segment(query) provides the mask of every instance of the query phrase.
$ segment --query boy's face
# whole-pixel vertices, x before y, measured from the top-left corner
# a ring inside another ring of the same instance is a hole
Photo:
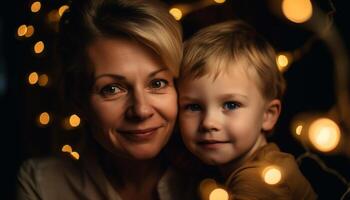
[[[212,76],[207,75],[198,79],[189,78],[180,83],[179,88],[179,120],[180,128],[183,140],[188,149],[203,161],[208,164],[221,166],[242,161],[251,154],[258,148],[266,144],[265,136],[262,130],[271,130],[278,117],[280,106],[279,100],[266,101],[263,97],[257,85],[257,81],[253,79],[254,77],[243,71],[242,67],[237,67],[227,72],[223,72],[214,80]]]

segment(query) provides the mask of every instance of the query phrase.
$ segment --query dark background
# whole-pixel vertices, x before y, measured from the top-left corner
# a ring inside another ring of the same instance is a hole
[[[57,76],[52,56],[53,48],[52,42],[55,35],[55,28],[47,24],[45,20],[46,14],[52,9],[57,8],[68,1],[43,1],[41,11],[37,14],[30,13],[30,6],[33,1],[14,0],[1,5],[0,32],[0,101],[1,125],[0,130],[1,136],[1,186],[0,199],[13,199],[15,175],[21,162],[26,158],[60,152],[61,145],[67,143],[75,144],[80,134],[79,130],[65,131],[59,122],[64,115],[68,115],[70,111],[61,111],[57,104],[57,96],[52,83],[47,87],[32,86],[27,83],[27,77],[30,72],[35,71],[48,74],[52,81]],[[328,47],[320,40],[316,40],[299,60],[295,61],[284,75],[287,81],[287,89],[284,101],[282,114],[274,134],[270,139],[278,144],[282,150],[290,153],[297,157],[305,151],[300,144],[291,134],[290,127],[293,117],[300,113],[309,112],[327,112],[335,105],[336,99],[334,88],[334,62]],[[226,0],[225,4],[216,4],[191,12],[181,20],[185,39],[189,37],[200,28],[219,22],[231,19],[243,19],[252,25],[269,40],[278,51],[293,51],[302,47],[313,37],[313,33],[301,26],[287,21],[274,15],[271,11],[268,1],[256,0]],[[343,195],[347,188],[338,178],[322,170],[316,162],[306,159],[301,166],[304,175],[308,178],[321,199],[339,199]],[[324,12],[328,12],[332,9],[331,2],[337,10],[334,14],[334,24],[341,35],[345,46],[349,48],[349,33],[350,25],[347,20],[350,16],[346,1],[338,0],[330,1],[318,0],[312,2],[320,6]],[[327,165],[337,171],[348,180],[350,180],[350,159],[344,152],[330,155],[317,154]],[[36,29],[34,35],[27,39],[20,39],[16,37],[17,27],[22,24],[33,24]],[[52,121],[48,126],[42,127],[38,126],[35,120],[38,114],[44,111],[48,111],[52,114]],[[45,41],[46,47],[45,52],[40,56],[35,56],[31,49],[34,42],[40,39]],[[183,3],[189,4],[199,2],[199,0],[163,0],[169,7],[176,4]]]

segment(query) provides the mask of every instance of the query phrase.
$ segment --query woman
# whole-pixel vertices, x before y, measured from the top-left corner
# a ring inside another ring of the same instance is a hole
[[[77,107],[89,126],[90,138],[79,161],[57,159],[31,160],[24,163],[18,175],[18,199],[171,199],[194,199],[195,190],[185,177],[172,168],[162,152],[172,133],[177,116],[177,96],[174,83],[182,57],[181,32],[177,23],[166,11],[148,1],[122,0],[75,0],[61,21],[59,47],[59,51],[64,72],[64,84],[65,94]]]

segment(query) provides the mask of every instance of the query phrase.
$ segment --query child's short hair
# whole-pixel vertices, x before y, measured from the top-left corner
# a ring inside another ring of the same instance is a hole
[[[184,52],[184,56],[180,72],[180,80],[190,77],[193,78],[199,78],[205,75],[214,74],[215,79],[219,74],[228,70],[234,62],[243,61],[245,72],[252,72],[258,76],[257,83],[263,95],[266,99],[282,99],[285,87],[284,80],[278,69],[276,62],[276,55],[272,46],[250,26],[244,22],[240,21],[228,21],[204,28],[197,33],[185,43]]]

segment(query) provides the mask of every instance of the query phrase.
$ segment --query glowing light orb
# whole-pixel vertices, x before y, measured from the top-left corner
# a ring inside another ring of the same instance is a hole
[[[17,35],[21,37],[22,36],[24,36],[27,32],[27,26],[23,24],[24,25],[19,26],[17,30]]]
[[[215,2],[220,4],[225,2],[227,0],[214,0]]]
[[[44,43],[42,41],[38,41],[34,46],[34,51],[37,55],[38,54],[42,53],[45,47]]]
[[[29,74],[28,79],[29,84],[33,85],[37,83],[38,81],[38,74],[35,72],[31,72],[33,73]]]
[[[78,115],[74,114],[70,116],[69,121],[70,126],[74,127],[78,127],[80,124],[80,117]]]
[[[309,132],[309,138],[312,145],[317,149],[323,152],[328,152],[334,150],[338,145],[340,141],[340,130],[338,126],[335,122],[330,119],[326,118],[321,118],[316,120],[310,125]]]
[[[67,144],[63,146],[61,150],[63,151],[61,152],[65,152],[70,153],[72,152],[72,147],[69,145]]]
[[[50,115],[46,112],[44,112],[40,114],[39,119],[39,123],[43,125],[47,125],[50,121]]]
[[[76,160],[79,160],[80,156],[78,152],[72,152],[70,153],[72,157]]]
[[[312,5],[310,0],[283,0],[282,5],[282,11],[286,18],[295,23],[301,23],[305,22],[311,18],[313,11]]]
[[[30,26],[27,26],[27,32],[25,33],[25,37],[29,38],[30,37],[34,34],[34,27],[32,25],[28,25]]]
[[[301,135],[301,134],[303,127],[302,125],[298,125],[296,128],[295,132],[297,135]]]
[[[59,16],[62,16],[65,11],[69,9],[69,6],[68,5],[64,5],[60,7],[58,11]]]
[[[209,196],[209,200],[228,200],[229,198],[228,192],[225,190],[221,188],[217,188],[215,189],[211,192]]]
[[[43,87],[47,85],[49,80],[49,77],[45,74],[43,74],[39,76],[38,84]]]
[[[171,8],[169,12],[175,19],[179,21],[182,17],[183,16],[182,11],[178,8]]]
[[[282,174],[280,170],[275,166],[267,166],[263,171],[263,178],[264,182],[270,185],[274,185],[280,182],[282,178]]]
[[[37,1],[36,1],[32,3],[31,7],[31,11],[34,13],[39,12],[41,8],[41,2]]]

